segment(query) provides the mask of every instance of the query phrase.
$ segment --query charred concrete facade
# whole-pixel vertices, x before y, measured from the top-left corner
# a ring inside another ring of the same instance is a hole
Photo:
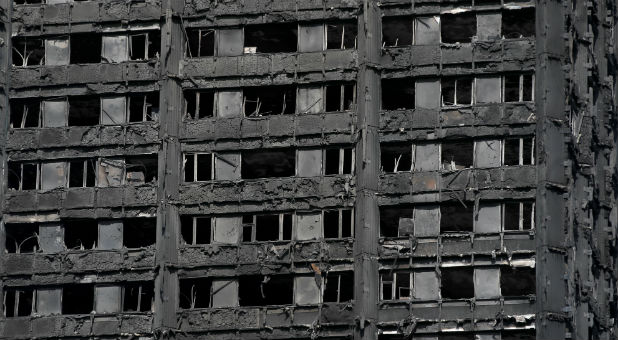
[[[0,285],[2,296],[1,339],[451,339],[614,338],[616,327],[616,57],[616,5],[614,1],[348,1],[206,1],[196,0],[128,1],[0,0],[0,137],[2,148],[0,199]]]

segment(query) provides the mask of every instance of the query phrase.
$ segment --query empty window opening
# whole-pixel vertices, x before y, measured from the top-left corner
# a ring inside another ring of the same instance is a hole
[[[465,13],[451,14],[441,14],[441,38],[443,43],[468,43],[472,41],[472,37],[476,35],[476,30],[477,26],[476,19],[476,14],[473,12],[463,12]]]
[[[159,114],[159,92],[152,92],[150,93],[130,95],[127,97],[129,114],[129,122],[157,121]]]
[[[158,167],[158,154],[150,154],[148,155],[143,155],[126,157],[125,161],[126,173],[126,180],[128,184],[134,184],[157,183]]]
[[[18,5],[25,4],[38,4],[43,3],[43,0],[14,0],[14,3]]]
[[[101,56],[102,62],[113,63],[125,62],[125,61],[129,60],[129,44],[127,35],[103,35],[101,39],[102,39],[102,52]]]
[[[197,57],[214,56],[215,42],[215,29],[191,29],[187,31],[187,57]]]
[[[525,165],[534,165],[534,137],[524,137],[522,138],[509,138],[504,141],[504,165],[508,166]]]
[[[382,95],[381,100],[383,110],[414,109],[415,105],[415,84],[413,80],[409,78],[402,78],[398,79],[392,78],[381,80],[381,91]]]
[[[100,98],[96,96],[76,96],[74,97],[69,97],[69,111],[68,122],[69,126],[90,126],[99,124],[101,104],[100,103]]]
[[[83,220],[67,220],[63,221],[64,233],[64,243],[66,248],[70,250],[87,250],[96,248],[98,240],[98,224],[96,220],[90,219],[85,219]]]
[[[211,243],[213,230],[212,225],[212,217],[192,216],[181,216],[180,220],[181,224],[181,232],[183,240],[187,245],[209,244]]]
[[[28,163],[8,162],[8,185],[9,189],[20,190],[29,190],[38,189],[39,179],[39,175],[40,165],[35,163]]]
[[[443,106],[464,105],[470,105],[472,102],[472,78],[447,78],[441,80],[442,104]]]
[[[102,48],[102,37],[100,34],[88,33],[82,33],[78,34],[72,34],[70,37],[70,64],[99,63],[101,62]]]
[[[453,141],[443,142],[441,145],[441,162],[443,170],[459,170],[472,167],[473,165],[474,143],[472,140],[461,140],[459,141]]]
[[[90,314],[94,308],[94,284],[72,284],[70,285],[63,286],[62,291],[62,314],[72,315],[73,314]]]
[[[38,244],[38,224],[30,223],[20,223],[16,224],[10,223],[5,224],[5,235],[6,239],[5,241],[6,251],[9,253],[31,253],[36,252],[39,247]]]
[[[381,274],[381,300],[396,300],[411,299],[412,282],[411,277],[412,274],[408,272],[394,272],[385,272]]]
[[[382,35],[383,47],[408,46],[412,44],[412,18],[405,16],[400,16],[396,17],[382,17]]]
[[[326,23],[327,45],[327,49],[355,49],[357,42],[357,26],[356,22],[350,21],[349,22],[333,23]]]
[[[440,16],[434,16],[432,17],[417,17],[414,21],[414,45],[436,45],[440,43]]]
[[[292,214],[269,214],[267,215],[249,215],[243,216],[242,223],[242,238],[243,242],[265,241],[276,241],[291,240],[293,221]]]
[[[473,267],[449,267],[441,269],[441,296],[445,299],[464,299],[473,298],[475,293],[474,294]]]
[[[264,24],[262,25],[249,25],[244,28],[244,45],[245,53],[267,53],[290,52],[297,52],[297,39],[298,29],[297,24]]]
[[[69,187],[95,187],[95,181],[96,161],[93,159],[86,159],[88,160],[70,161],[69,164],[69,171],[68,175],[69,181]]]
[[[33,295],[34,291],[30,288],[14,288],[5,288],[4,293],[4,317],[12,317],[29,316],[32,314],[33,306]]]
[[[147,32],[134,34],[129,34],[129,56],[130,60],[142,60],[154,58],[158,56],[160,52],[160,31],[151,31]]]
[[[242,151],[241,160],[241,177],[245,179],[270,178],[275,177],[287,177],[294,176],[295,172],[295,161],[296,153],[294,149],[288,148],[284,149],[247,150]]]
[[[504,102],[514,102],[531,101],[533,100],[534,86],[534,78],[533,74],[510,74],[504,76]]]
[[[213,179],[214,175],[213,154],[207,153],[189,153],[184,155],[184,176],[185,182],[191,182],[208,181]]]
[[[262,86],[260,87],[249,87],[243,89],[243,96],[244,112],[246,117],[256,117],[272,115],[290,114],[294,114],[296,110],[296,89],[291,86]]]
[[[385,206],[380,208],[380,237],[393,237],[404,236],[399,234],[399,230],[400,220],[405,219],[412,219],[414,211],[413,207],[409,206]]]
[[[238,279],[238,285],[239,302],[240,306],[256,306],[279,305],[287,305],[293,303],[294,291],[294,279],[290,276],[274,275],[276,276],[265,276],[258,275],[254,276],[240,276]]]
[[[536,290],[535,268],[527,267],[518,267],[502,266],[500,269],[500,284],[502,296],[526,296],[535,294]]]
[[[45,57],[44,43],[43,39],[32,37],[14,37],[12,40],[12,62],[13,66],[21,67],[25,66],[42,65]]]
[[[351,209],[340,209],[336,210],[325,210],[323,215],[324,237],[327,238],[344,238],[351,237],[353,232],[353,217]]]
[[[179,307],[183,309],[206,308],[210,308],[210,300],[212,283],[209,278],[186,278],[184,279],[179,279]]]
[[[325,284],[323,296],[323,302],[347,302],[353,300],[354,290],[354,273],[350,270],[345,272],[329,272],[325,279]]]
[[[355,84],[351,83],[347,84],[325,85],[326,102],[325,109],[326,112],[347,111],[353,109],[356,102],[356,97]]]
[[[352,174],[354,160],[353,159],[353,149],[349,148],[333,149],[330,148],[325,150],[324,167],[324,175],[343,174]]]
[[[508,202],[504,203],[504,231],[514,231],[529,230],[533,228],[534,222],[534,201],[523,201],[517,202]]]
[[[212,91],[185,91],[185,117],[191,119],[200,119],[208,117],[213,117],[214,113],[215,97],[215,93]]]
[[[455,203],[440,204],[440,233],[457,232],[473,232],[473,213],[474,211],[473,202],[468,202],[464,206],[464,202],[459,202]]]
[[[39,127],[40,117],[40,108],[41,104],[39,100],[27,98],[29,99],[14,99],[10,101],[10,123],[12,128],[20,128]]]
[[[152,246],[156,243],[156,218],[128,218],[123,220],[123,243],[126,248],[140,248]]]
[[[407,171],[411,171],[412,161],[412,149],[411,145],[402,143],[386,143],[380,144],[381,166],[381,171],[388,173]]]
[[[122,286],[123,296],[122,312],[146,312],[151,311],[154,300],[154,282],[150,281],[146,282],[130,282]]]
[[[535,8],[531,7],[532,8],[526,8],[515,10],[506,10],[502,12],[502,33],[504,37],[508,39],[510,38],[535,37]]]

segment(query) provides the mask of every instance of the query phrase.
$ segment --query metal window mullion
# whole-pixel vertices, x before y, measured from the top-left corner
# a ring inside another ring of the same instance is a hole
[[[337,295],[336,302],[341,302],[341,275],[337,275]]]
[[[141,311],[141,307],[142,291],[142,286],[141,283],[138,287],[138,297],[136,309],[139,313]]]
[[[524,156],[524,147],[523,138],[519,138],[519,165],[523,165],[524,163],[523,154]]]
[[[197,218],[198,217],[194,216],[192,218],[192,239],[191,244],[194,245],[196,244],[197,228]]]
[[[284,215],[280,213],[278,217],[279,217],[279,234],[278,238],[279,240],[283,240],[283,223]]]
[[[522,102],[523,100],[523,88],[524,76],[525,75],[521,74],[519,76],[519,102]]]
[[[338,209],[338,238],[342,238],[343,229],[342,218],[342,209]]]
[[[15,290],[14,293],[15,299],[14,297],[13,316],[15,317],[19,316],[18,311],[19,313],[19,307],[18,309],[21,292],[20,290]]]
[[[524,216],[524,204],[523,202],[519,202],[519,212],[518,216],[519,222],[519,231],[524,230],[523,226]]]
[[[457,96],[458,81],[459,80],[455,79],[454,88],[454,102],[453,100],[454,105],[458,105]]]
[[[195,182],[197,181],[198,161],[197,163],[198,157],[198,153],[195,153],[191,155],[194,159],[193,164],[194,168],[192,181]]]
[[[35,187],[37,190],[41,188],[40,182],[41,180],[41,163],[35,163],[36,173],[36,182]]]
[[[253,221],[251,229],[251,241],[254,242],[256,241],[257,225],[257,215],[253,215],[252,218]]]

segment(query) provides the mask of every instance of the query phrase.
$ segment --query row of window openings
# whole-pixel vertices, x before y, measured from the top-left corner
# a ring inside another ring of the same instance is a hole
[[[237,117],[243,115],[247,117],[258,117],[275,115],[349,111],[355,109],[356,98],[355,83],[333,83],[322,86],[300,87],[280,85],[274,86],[249,87],[238,90],[215,91],[211,90],[197,91],[193,90],[185,91],[185,111],[184,115],[186,119],[198,119],[210,117]]]
[[[37,252],[50,253],[56,253],[68,250],[89,250],[93,249],[106,250],[115,250],[125,248],[133,249],[154,245],[156,240],[156,218],[128,218],[121,220],[103,220],[85,219],[65,220],[55,223],[9,223],[5,224],[6,246],[6,253],[33,253]]]
[[[527,102],[534,101],[534,74],[525,74],[515,73],[501,76],[485,77],[448,78],[428,80],[415,80],[411,78],[385,78],[381,80],[382,102],[382,110],[389,110],[423,108],[428,109],[437,109],[441,107],[452,107],[476,104],[486,104],[508,102]]]
[[[479,299],[493,299],[501,297],[520,297],[534,295],[536,290],[535,269],[530,267],[521,267],[501,266],[497,268],[449,267],[440,267],[440,275],[435,271],[416,271],[412,272],[406,271],[382,271],[380,275],[380,300],[411,300],[468,299],[474,298]]]
[[[330,148],[326,149],[301,150],[289,149],[247,150],[240,153],[185,153],[183,157],[184,182],[198,182],[214,180],[227,180],[298,176],[299,177],[309,177],[325,175],[352,174],[354,170],[354,153],[352,148]]]
[[[325,276],[293,276],[285,275],[263,276],[259,275],[253,276],[241,276],[231,280],[203,278],[179,278],[179,309],[213,308],[220,307],[253,306],[282,305],[309,305],[332,302],[347,302],[353,300],[354,279],[352,271],[346,272],[330,272]]]
[[[134,122],[157,121],[159,114],[159,92],[150,92],[152,93],[134,94],[123,96],[106,97],[90,96],[72,96],[60,99],[41,100],[32,98],[10,100],[10,123],[12,128],[50,127],[106,125],[117,125]]]
[[[533,340],[537,339],[535,329],[523,328],[505,329],[500,331],[470,332],[466,331],[462,332],[458,331],[454,332],[450,330],[441,333],[425,334],[421,336],[417,336],[413,339],[432,340]],[[409,336],[398,331],[384,331],[383,333],[379,334],[377,340],[410,340]]]
[[[12,38],[12,60],[13,66],[19,67],[39,65],[61,65],[95,63],[117,63],[132,60],[144,60],[157,58],[160,52],[160,31],[144,31],[128,34],[104,35],[93,33],[79,33],[68,36],[44,39],[39,37],[24,37],[20,36]]]
[[[238,56],[244,54],[290,52],[314,52],[326,50],[355,49],[357,36],[357,21],[344,21],[346,22],[286,24],[271,24],[249,25],[242,28],[221,28],[215,29],[211,28],[191,29],[186,29],[187,39],[186,54],[187,58],[211,56]]]
[[[222,217],[198,216],[181,216],[181,233],[184,243],[189,245],[208,244],[233,244],[250,242],[303,240],[334,239],[353,237],[354,218],[352,209],[338,209],[336,210],[327,210],[316,212],[268,214]]]
[[[136,185],[156,182],[158,162],[156,154],[118,158],[87,159],[53,162],[8,162],[8,188],[16,190],[49,190],[57,188],[74,187],[111,187],[129,184]]]
[[[114,285],[72,284],[59,287],[31,288],[22,287],[16,288],[11,287],[5,288],[3,299],[5,317],[18,317],[35,315],[47,315],[62,314],[67,315],[96,313],[100,314],[126,312],[153,312],[154,290],[154,283],[150,281],[124,283],[122,286]]]
[[[381,159],[381,171],[388,173],[414,171],[459,170],[470,168],[489,168],[507,166],[534,165],[534,149],[535,141],[534,137],[523,137],[521,138],[510,138],[502,140],[467,140],[447,141],[440,143],[431,143],[411,145],[407,143],[381,143],[380,147]]]
[[[413,18],[408,16],[382,17],[382,41],[383,47],[390,47],[416,45],[435,45],[441,43],[469,43],[475,40],[483,41],[504,38],[509,39],[514,38],[535,37],[535,8],[523,8],[515,10],[504,10],[500,12],[486,13],[465,12],[453,14],[443,14],[439,16]]]
[[[407,237],[411,235],[418,237],[429,237],[441,234],[469,232],[480,233],[494,233],[518,231],[525,231],[534,229],[535,211],[535,205],[534,200],[500,202],[494,201],[481,201],[475,206],[474,202],[445,203],[438,205],[427,204],[412,206],[380,206],[380,237]]]

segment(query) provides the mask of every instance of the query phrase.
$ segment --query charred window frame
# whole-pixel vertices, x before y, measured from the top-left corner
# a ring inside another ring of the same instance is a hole
[[[215,46],[215,30],[211,28],[202,28],[200,29],[188,29],[186,32],[187,36],[186,49],[186,56],[189,58],[193,58],[210,56],[214,56]]]
[[[12,65],[16,67],[21,67],[43,65],[45,58],[44,39],[37,37],[12,37]]]
[[[192,245],[211,244],[214,236],[214,218],[207,216],[181,216],[180,220],[181,224],[181,240],[187,245]]]
[[[3,307],[4,317],[8,318],[17,317],[30,316],[35,307],[34,289],[27,287],[6,287],[4,290],[3,301],[4,309]]]
[[[155,31],[136,32],[128,35],[129,60],[145,60],[155,58],[160,54],[160,31],[154,30]]]
[[[342,22],[328,22],[325,24],[326,28],[326,49],[329,50],[333,49],[334,50],[357,49],[357,23],[353,21],[344,21]]]
[[[250,276],[238,276],[238,294],[240,306],[257,306],[280,305],[290,305],[294,303],[294,276],[288,275],[273,275],[269,276],[255,275]]]
[[[281,177],[291,177],[296,175],[296,157],[297,153],[295,149],[289,148],[270,148],[268,149],[242,150],[241,155],[241,179],[257,179]]]
[[[64,285],[62,288],[62,315],[90,314],[94,310],[95,304],[95,288],[94,284],[89,284],[82,283],[78,284],[74,284]]]
[[[505,297],[524,297],[536,294],[536,275],[535,268],[530,267],[500,266],[500,285],[501,295]]]
[[[23,128],[35,128],[41,126],[41,109],[42,103],[40,100],[33,98],[26,98],[22,99],[14,99],[10,100],[10,125],[12,129]]]
[[[324,210],[322,218],[323,224],[323,234],[325,239],[335,239],[348,238],[354,236],[354,218],[353,209],[341,208],[343,209],[329,210]]]
[[[294,86],[282,85],[275,85],[271,86],[247,87],[242,89],[243,101],[243,112],[246,117],[257,117],[275,115],[294,114],[296,111],[296,100],[297,90]]]
[[[126,156],[124,160],[126,174],[125,179],[126,183],[135,185],[139,184],[156,183],[158,174],[158,154],[143,154],[141,155]]]
[[[409,300],[412,296],[412,289],[413,281],[411,272],[390,271],[380,273],[380,300]]]
[[[102,61],[102,50],[103,40],[101,34],[93,33],[80,33],[76,34],[71,34],[69,39],[70,57],[70,64],[76,64],[99,63]]]
[[[14,162],[8,161],[8,188],[15,190],[38,190],[40,183],[40,163],[28,162]]]
[[[5,249],[7,253],[14,253],[18,254],[23,253],[33,253],[38,251],[40,247],[38,241],[39,224],[35,223],[5,223]]]
[[[31,4],[41,4],[45,2],[42,0],[14,0],[14,4],[18,5]]]
[[[535,7],[530,7],[513,10],[502,10],[502,34],[505,39],[513,39],[533,37],[535,36]]]
[[[503,155],[503,164],[506,166],[535,165],[535,137],[531,136],[525,136],[527,137],[515,138],[508,138],[504,140]]]
[[[446,171],[461,170],[474,167],[474,141],[470,139],[471,140],[463,140],[443,141],[440,145],[440,159],[441,169]]]
[[[471,105],[474,96],[473,91],[473,78],[445,78],[441,80],[442,106],[454,106]]]
[[[354,110],[356,105],[356,84],[352,82],[348,83],[339,83],[327,84],[324,91],[325,97],[325,112],[333,112]]]
[[[185,110],[184,115],[185,119],[196,119],[209,118],[214,116],[215,108],[215,101],[216,93],[211,90],[201,90],[199,91],[189,90],[184,92],[185,104]]]
[[[127,283],[122,286],[122,306],[121,310],[124,312],[149,312],[153,310],[154,302],[154,281],[144,281],[142,282],[133,282]]]
[[[409,16],[393,16],[391,17],[382,17],[382,48],[389,47],[409,46],[412,45],[413,37],[413,18]]]
[[[381,143],[380,146],[381,172],[388,173],[407,172],[412,170],[412,163],[413,149],[411,144],[407,143]]]
[[[503,76],[503,94],[504,102],[525,102],[534,101],[534,93],[535,89],[534,74],[530,73],[526,73],[524,74],[508,74]]]
[[[74,96],[68,97],[68,126],[92,126],[100,124],[101,120],[101,97],[88,95],[86,96]]]
[[[350,301],[354,299],[354,271],[345,271],[343,272],[328,272],[324,280],[323,302],[330,302],[341,303]]]
[[[70,160],[68,168],[68,188],[79,187],[96,187],[96,159],[86,159],[84,160]]]
[[[535,204],[534,200],[524,201],[512,201],[503,203],[503,221],[502,225],[503,227],[502,231],[508,232],[509,231],[527,231],[535,228]]]
[[[202,182],[214,180],[214,171],[215,167],[214,160],[214,153],[185,153],[183,165],[184,179],[184,183],[195,182]]]
[[[355,156],[354,149],[350,147],[344,148],[328,148],[324,150],[324,165],[323,167],[324,175],[334,175],[353,174],[354,172]]]
[[[470,43],[476,34],[477,26],[476,12],[469,12],[451,14],[447,13],[441,14],[440,19],[441,41],[443,43]]]
[[[243,45],[245,54],[264,53],[289,53],[298,51],[298,24],[294,23],[276,23],[272,24],[268,24],[248,25],[244,27],[244,41]]]
[[[474,202],[467,202],[459,201],[454,203],[446,202],[442,202],[440,205],[440,234],[457,233],[468,233],[474,231]]]
[[[293,221],[293,215],[290,213],[280,213],[278,214],[270,214],[246,215],[242,217],[242,242],[284,241],[289,241],[292,239]],[[274,219],[278,220],[277,221],[276,225],[272,225]]]
[[[415,109],[415,81],[411,78],[383,78],[381,81],[381,106],[382,110],[390,110],[411,109]]]
[[[466,266],[452,267],[440,267],[440,291],[443,299],[469,299],[475,297],[474,284],[474,267],[464,267]]]
[[[212,279],[203,277],[198,278],[179,278],[179,308],[187,310],[201,308],[207,308],[211,307],[212,301]]]
[[[158,121],[159,113],[159,91],[140,94],[127,95],[127,102],[128,122],[135,122]]]

